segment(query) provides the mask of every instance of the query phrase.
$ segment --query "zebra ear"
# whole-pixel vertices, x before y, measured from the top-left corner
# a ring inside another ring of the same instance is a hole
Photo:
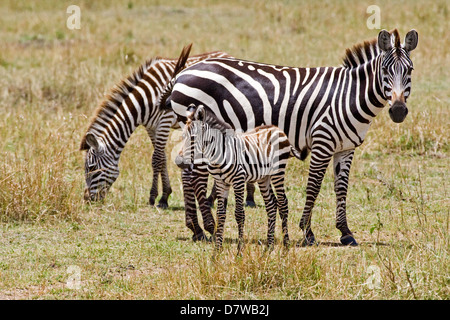
[[[378,36],[378,45],[382,51],[387,51],[391,49],[392,47],[391,35],[390,34],[387,30],[381,30]]]
[[[413,50],[417,47],[418,41],[418,34],[416,30],[412,29],[406,34],[404,44],[404,48],[409,52]]]
[[[97,152],[101,149],[101,145],[97,138],[96,139],[95,135],[89,132],[86,135],[86,143]]]
[[[195,113],[195,120],[198,120],[204,122],[206,121],[206,111],[203,105],[199,105]]]

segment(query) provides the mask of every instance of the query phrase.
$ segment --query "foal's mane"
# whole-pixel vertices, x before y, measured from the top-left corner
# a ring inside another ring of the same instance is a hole
[[[232,129],[231,125],[230,125],[227,123],[222,121],[211,111],[205,108],[206,117],[206,121],[210,127],[211,128],[219,130],[224,134],[226,134],[226,130],[231,129]]]

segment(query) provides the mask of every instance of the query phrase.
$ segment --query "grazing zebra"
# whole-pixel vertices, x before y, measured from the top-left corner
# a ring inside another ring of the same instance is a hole
[[[298,157],[302,157],[296,150],[292,148],[286,135],[275,126],[261,126],[242,134],[235,132],[230,125],[221,121],[201,105],[196,107],[192,103],[187,110],[187,121],[183,131],[183,147],[181,159],[177,158],[177,162],[181,168],[205,160],[209,173],[213,176],[216,183],[218,203],[217,212],[216,250],[222,247],[227,201],[230,186],[233,186],[235,197],[235,216],[238,226],[239,239],[238,246],[238,252],[240,252],[243,244],[243,237],[245,217],[243,203],[244,189],[246,182],[258,182],[265,204],[268,216],[267,246],[272,247],[274,242],[274,235],[277,207],[282,220],[283,242],[286,247],[289,243],[288,226],[288,201],[285,194],[284,183],[284,178],[287,161],[291,153]],[[271,185],[272,183],[276,193],[276,198]]]
[[[157,105],[161,93],[171,78],[178,59],[168,59],[156,57],[147,61],[143,64],[129,76],[116,85],[106,99],[98,108],[81,142],[80,150],[86,150],[85,163],[85,176],[86,180],[85,199],[93,201],[103,199],[107,191],[119,175],[118,161],[121,153],[134,130],[141,124],[145,127],[154,147],[152,158],[153,178],[149,201],[150,205],[154,205],[158,192],[158,180],[160,174],[164,191],[157,207],[167,208],[167,199],[172,192],[167,170],[165,148],[171,127],[178,127],[175,114],[171,112],[162,112]],[[230,57],[226,53],[217,51],[193,56],[186,61],[186,67],[205,59],[216,57]]]
[[[232,128],[247,131],[263,124],[277,126],[286,133],[292,146],[304,153],[311,151],[309,175],[306,190],[306,202],[299,225],[304,234],[303,245],[311,245],[316,242],[311,227],[311,213],[327,167],[332,158],[335,178],[336,208],[336,226],[342,233],[340,240],[344,245],[357,245],[346,219],[346,200],[349,172],[355,148],[362,144],[372,121],[388,101],[390,118],[396,123],[403,122],[408,112],[406,102],[411,90],[411,72],[414,68],[409,53],[417,47],[418,35],[415,30],[408,31],[402,45],[397,29],[390,32],[382,30],[376,39],[356,45],[346,51],[342,67],[296,68],[271,65],[235,59],[213,59],[201,62],[180,72],[175,80],[171,94],[162,107],[170,108],[185,121],[186,108],[192,103],[206,105],[220,120],[229,124]],[[207,172],[205,166],[183,171],[182,175],[185,197],[192,200],[186,207],[186,220],[193,233],[202,235],[203,229],[196,224],[195,195],[193,189],[205,189],[205,176]],[[210,211],[204,210],[202,220],[213,220]],[[211,228],[205,225],[205,229],[211,232]],[[196,183],[204,184],[197,187]]]

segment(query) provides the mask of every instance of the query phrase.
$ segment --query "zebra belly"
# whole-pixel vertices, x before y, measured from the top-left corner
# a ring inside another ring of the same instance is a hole
[[[249,165],[248,166],[240,165],[229,167],[225,169],[220,169],[220,167],[209,165],[208,168],[208,172],[212,175],[214,179],[222,182],[228,185],[232,185],[239,180],[243,181],[245,183],[255,183],[263,180],[270,176],[280,173],[283,169],[279,167],[274,167],[270,164],[265,168],[255,168],[255,164],[251,169]]]

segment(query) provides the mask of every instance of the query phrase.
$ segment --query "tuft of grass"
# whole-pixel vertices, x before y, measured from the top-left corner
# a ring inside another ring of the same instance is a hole
[[[11,141],[7,142],[7,146],[10,150],[0,164],[0,218],[2,222],[15,220],[24,221],[40,221],[51,217],[60,218],[76,219],[81,204],[80,189],[80,184],[69,170],[67,159],[68,155],[65,146],[54,143],[60,139],[58,134],[54,132],[45,137],[41,132],[40,127],[28,132],[28,139],[20,138],[30,141],[23,146],[15,146]]]

